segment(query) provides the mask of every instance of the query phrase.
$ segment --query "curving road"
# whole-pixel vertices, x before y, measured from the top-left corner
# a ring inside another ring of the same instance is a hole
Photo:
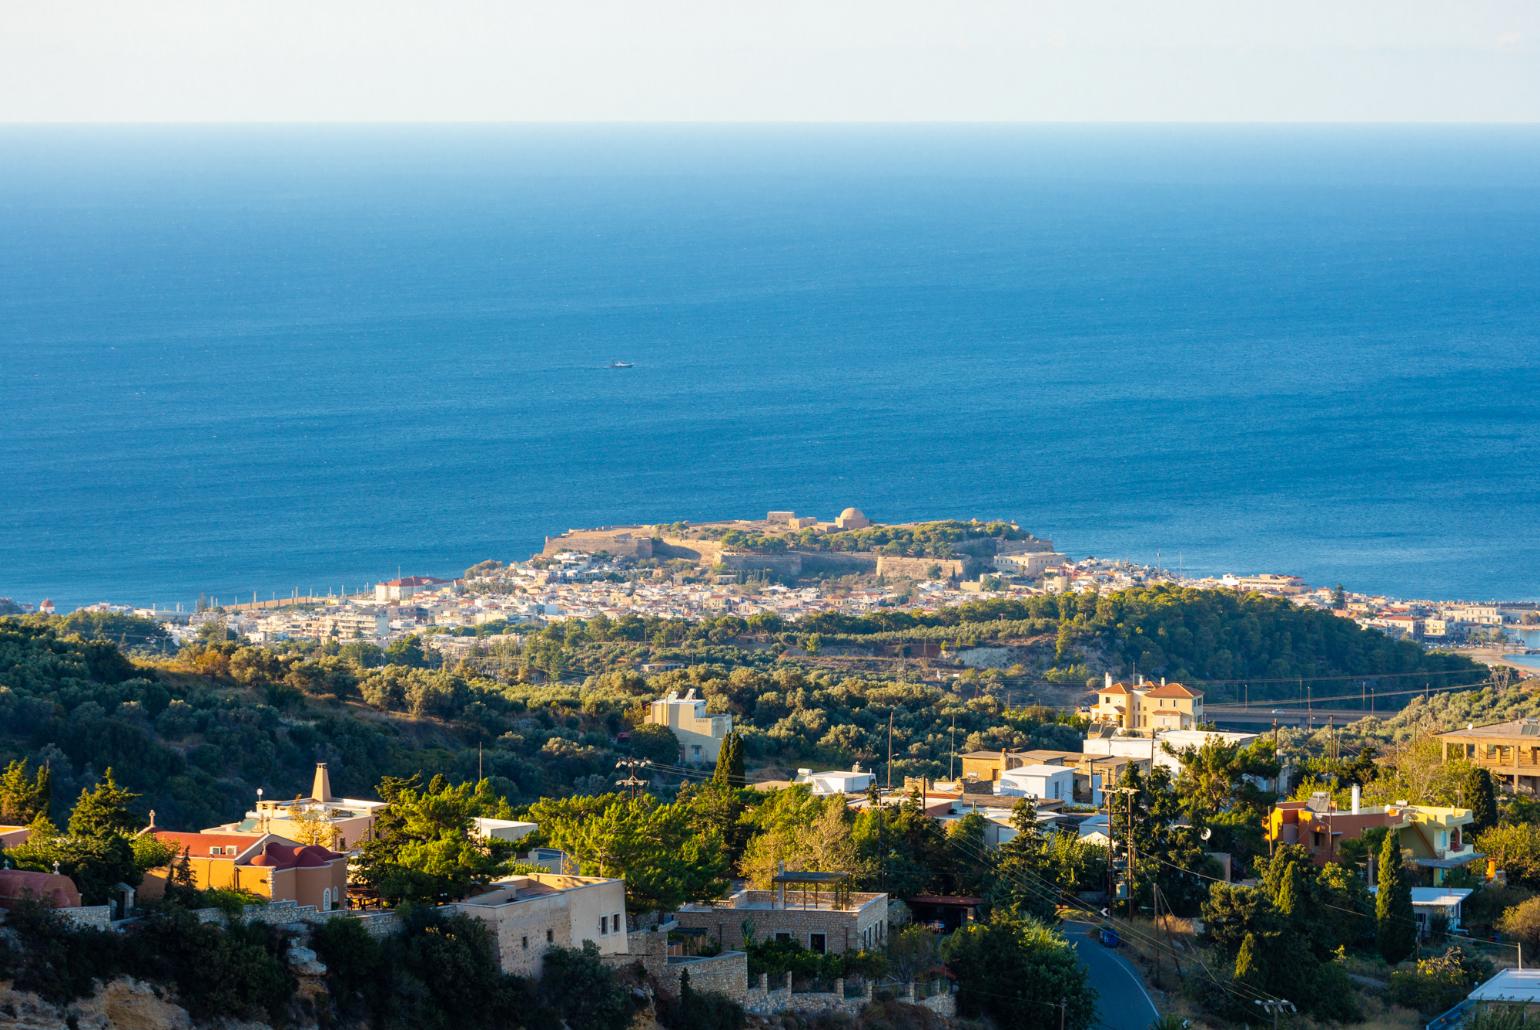
[[[1088,969],[1090,982],[1097,992],[1096,1017],[1098,1030],[1147,1030],[1159,1014],[1139,975],[1118,950],[1106,948],[1097,941],[1091,923],[1067,922],[1065,926],[1066,934],[1075,947],[1081,962]]]

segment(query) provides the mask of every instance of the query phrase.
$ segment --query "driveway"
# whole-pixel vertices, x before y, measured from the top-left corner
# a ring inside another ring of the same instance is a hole
[[[1150,1025],[1159,1015],[1138,974],[1118,950],[1104,947],[1091,934],[1091,924],[1067,921],[1064,928],[1082,963],[1088,970],[1090,983],[1097,990],[1096,1017],[1098,1030],[1149,1030]]]

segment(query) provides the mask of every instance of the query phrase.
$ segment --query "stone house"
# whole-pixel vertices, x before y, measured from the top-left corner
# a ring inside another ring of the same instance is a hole
[[[482,893],[453,904],[448,908],[486,922],[495,938],[500,966],[505,973],[539,976],[545,952],[553,947],[580,947],[586,942],[593,941],[602,956],[627,955],[628,943],[624,881],[619,879],[541,873],[512,876],[492,883]]]
[[[745,889],[717,902],[684,904],[675,915],[681,930],[702,932],[716,940],[723,949],[741,949],[749,940],[788,940],[817,953],[837,954],[880,947],[886,940],[888,929],[888,894],[849,891],[849,875],[841,872],[786,872],[777,874],[771,890]]]

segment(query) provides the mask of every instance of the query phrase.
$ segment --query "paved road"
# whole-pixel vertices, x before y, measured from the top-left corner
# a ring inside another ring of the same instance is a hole
[[[1087,967],[1091,984],[1097,991],[1097,1027],[1107,1030],[1146,1030],[1159,1015],[1137,974],[1128,962],[1117,950],[1104,947],[1092,936],[1088,936],[1089,924],[1068,921],[1064,927],[1067,935],[1075,947],[1082,963]]]

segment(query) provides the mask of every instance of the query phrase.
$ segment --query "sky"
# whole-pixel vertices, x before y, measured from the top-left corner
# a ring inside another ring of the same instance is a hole
[[[0,122],[252,122],[492,121],[919,122],[1540,122],[1540,2],[1532,0],[889,0],[0,0]]]

